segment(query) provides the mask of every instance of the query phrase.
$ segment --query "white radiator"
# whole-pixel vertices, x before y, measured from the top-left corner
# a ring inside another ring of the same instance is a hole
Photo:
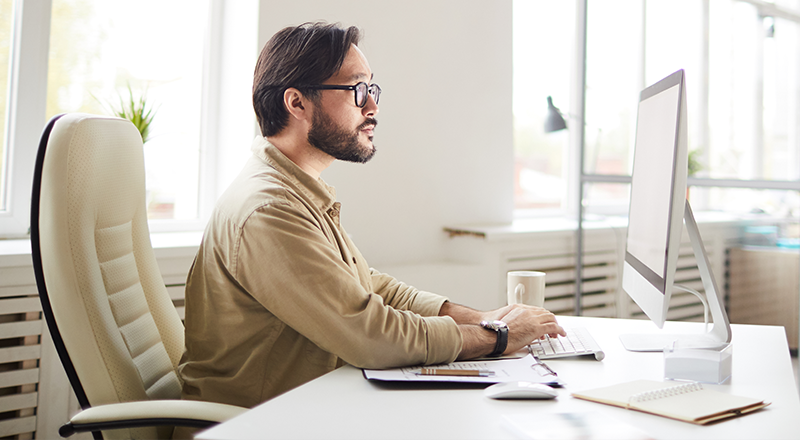
[[[586,231],[584,235],[584,249],[581,293],[581,315],[597,317],[647,318],[641,310],[621,288],[621,267],[624,256],[625,242],[625,229],[619,228],[612,231]],[[514,270],[532,270],[546,272],[545,307],[557,314],[575,314],[576,247],[570,242],[571,249],[564,247],[563,237],[551,237],[543,236],[531,242],[530,250],[505,256],[500,277],[504,280],[507,272]],[[702,234],[706,251],[719,288],[724,295],[726,291],[726,250],[731,244],[731,238],[737,235],[731,229],[709,228]],[[692,248],[685,230],[674,283],[705,293]],[[695,295],[681,291],[674,291],[671,297],[667,320],[703,321],[703,304]],[[549,240],[562,243],[561,249],[550,245]]]
[[[575,253],[565,254],[519,256],[509,259],[506,263],[506,272],[513,270],[531,270],[546,272],[545,301],[544,307],[556,314],[573,315],[575,308],[576,273],[575,266]],[[581,309],[584,316],[608,317],[617,317],[618,260],[616,249],[610,249],[586,253],[583,260]]]
[[[58,438],[57,429],[79,410],[78,405],[51,341],[42,315],[30,255],[3,256],[0,260],[0,438],[26,439],[39,438]],[[169,293],[182,319],[184,317],[184,286],[186,275],[197,248],[156,249],[156,256]],[[70,437],[75,439],[92,438],[89,432]]]

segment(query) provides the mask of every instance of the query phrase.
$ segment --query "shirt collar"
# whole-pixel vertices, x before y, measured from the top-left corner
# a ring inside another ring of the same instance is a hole
[[[317,205],[321,210],[326,211],[333,206],[336,201],[336,195],[335,188],[325,183],[321,178],[315,179],[309,175],[296,164],[287,157],[276,147],[268,141],[265,137],[257,136],[252,143],[251,150],[255,155],[295,183],[299,189]]]

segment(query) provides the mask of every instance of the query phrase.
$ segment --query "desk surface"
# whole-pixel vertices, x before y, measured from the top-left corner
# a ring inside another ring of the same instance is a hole
[[[322,438],[328,439],[423,438],[491,439],[518,438],[506,425],[502,415],[515,414],[574,412],[598,412],[641,429],[656,439],[750,439],[754,438],[797,439],[800,432],[800,405],[785,334],[783,327],[744,325],[733,325],[733,376],[726,384],[707,386],[721,391],[771,401],[772,405],[756,413],[707,426],[701,426],[573,398],[569,393],[639,379],[661,380],[663,376],[663,355],[659,353],[636,353],[625,351],[617,336],[622,333],[642,333],[659,331],[650,321],[576,317],[559,317],[559,322],[566,327],[587,327],[607,355],[601,363],[592,359],[550,360],[546,362],[566,384],[557,399],[545,401],[501,401],[485,398],[481,388],[415,386],[378,384],[365,380],[360,370],[349,366],[341,368],[263,404],[240,416],[201,433],[199,439]],[[702,323],[667,322],[665,330],[674,333],[690,333],[702,331]]]

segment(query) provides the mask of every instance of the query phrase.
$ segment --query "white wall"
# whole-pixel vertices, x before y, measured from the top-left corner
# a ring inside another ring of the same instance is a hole
[[[363,165],[336,162],[322,177],[337,189],[337,196],[343,205],[342,218],[347,230],[372,266],[435,261],[445,259],[443,225],[460,223],[503,223],[511,221],[513,206],[513,161],[511,88],[512,63],[511,0],[416,0],[368,2],[347,0],[312,0],[292,1],[260,0],[259,48],[282,27],[318,20],[358,26],[363,32],[361,47],[368,59],[375,76],[374,81],[383,88],[375,140],[378,152],[370,163]]]

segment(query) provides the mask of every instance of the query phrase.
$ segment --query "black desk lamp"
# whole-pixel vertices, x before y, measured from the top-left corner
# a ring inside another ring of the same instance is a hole
[[[545,123],[544,129],[546,133],[549,133],[565,129],[567,128],[566,122],[558,108],[554,106],[551,95],[547,97],[548,107],[548,114]]]

